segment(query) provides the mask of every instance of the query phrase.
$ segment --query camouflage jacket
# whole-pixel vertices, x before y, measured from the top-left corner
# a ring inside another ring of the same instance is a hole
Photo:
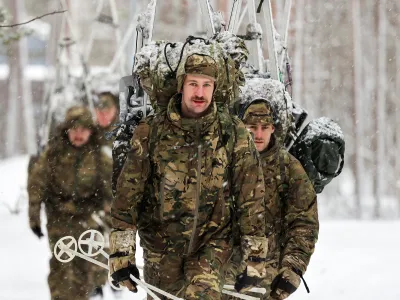
[[[199,119],[185,119],[180,116],[180,99],[176,97],[169,102],[167,110],[159,113],[153,118],[148,118],[137,127],[131,140],[132,147],[118,181],[116,196],[113,201],[111,214],[114,228],[120,230],[139,230],[142,246],[154,252],[162,252],[166,251],[183,255],[194,253],[202,246],[220,240],[231,240],[232,205],[236,206],[241,235],[264,237],[265,226],[264,219],[264,185],[258,155],[249,133],[239,119],[233,118],[233,136],[221,136],[220,114],[213,103],[209,114]],[[232,153],[228,153],[224,139],[232,144]]]
[[[80,148],[73,147],[69,142],[66,135],[62,135],[55,138],[41,154],[38,160],[34,165],[28,177],[29,210],[30,226],[40,225],[40,214],[41,202],[45,203],[47,215],[76,215],[89,216],[94,211],[103,208],[103,201],[111,197],[111,160],[100,150],[94,136],[89,143]]]
[[[267,273],[272,274],[277,273],[280,267],[288,267],[295,268],[304,274],[315,246],[317,240],[319,227],[317,208],[317,199],[313,186],[299,161],[282,147],[275,143],[271,148],[260,154],[261,158],[264,176],[266,193],[265,195],[266,211],[266,235],[268,239],[269,251],[267,257]]]
[[[110,125],[106,127],[102,127],[98,125],[97,124],[96,128],[98,132],[98,138],[99,142],[102,146],[106,146],[110,148],[111,150],[113,147],[113,142],[115,138],[113,135],[110,139],[107,139],[106,137],[107,133],[112,132],[116,127],[117,122],[118,124],[118,114],[115,118],[115,119]]]

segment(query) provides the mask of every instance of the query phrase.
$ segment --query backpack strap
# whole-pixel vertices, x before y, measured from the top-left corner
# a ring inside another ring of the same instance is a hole
[[[166,116],[166,111],[162,111],[158,113],[150,120],[149,129],[149,135],[148,133],[149,139],[148,144],[148,148],[149,158],[153,157],[154,152],[156,143],[159,139],[161,132],[161,128],[160,124],[165,120]]]
[[[278,189],[280,199],[286,199],[288,194],[290,176],[289,171],[289,156],[284,154],[283,150],[278,152],[279,159],[280,177],[280,181]]]
[[[225,112],[217,112],[218,116],[219,126],[218,128],[220,137],[219,143],[219,147],[223,147],[225,148],[227,152],[228,160],[231,161],[233,155],[234,149],[234,147],[236,143],[236,130],[234,124],[235,122],[232,116]]]
[[[218,120],[219,124],[218,128],[220,138],[218,143],[219,143],[218,147],[224,147],[226,152],[229,163],[227,167],[228,177],[228,181],[227,190],[229,194],[229,205],[234,218],[236,214],[233,212],[236,212],[235,201],[233,201],[232,192],[231,185],[232,187],[232,179],[233,175],[232,164],[232,160],[237,137],[235,125],[235,121],[233,116],[225,112],[217,112]]]

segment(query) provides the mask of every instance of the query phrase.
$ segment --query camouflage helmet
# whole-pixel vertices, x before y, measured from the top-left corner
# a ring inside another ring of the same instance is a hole
[[[276,118],[273,106],[271,104],[268,100],[264,99],[258,99],[254,101],[243,107],[243,111],[239,113],[239,116],[245,124],[257,124],[259,123],[268,125],[269,124],[275,125],[276,121]]]
[[[91,112],[90,113],[89,109],[83,106],[73,106],[67,110],[63,127],[66,129],[74,128],[79,127],[83,127],[91,129],[94,127],[94,124]]]
[[[217,83],[218,81],[218,67],[216,61],[210,56],[202,54],[191,54],[180,64],[177,72],[176,77],[178,82],[177,87],[177,92],[179,93],[182,91],[185,77],[188,74],[199,75],[211,78]]]
[[[112,93],[108,92],[103,92],[98,95],[98,97],[97,101],[94,102],[95,108],[100,110],[105,109],[107,109],[113,107],[117,107],[117,103],[116,98]]]

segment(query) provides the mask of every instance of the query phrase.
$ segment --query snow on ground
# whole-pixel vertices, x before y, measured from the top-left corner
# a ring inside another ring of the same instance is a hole
[[[400,267],[399,249],[400,241],[397,237],[400,227],[400,221],[331,221],[321,220],[320,238],[305,277],[312,293],[308,294],[303,286],[289,299],[296,300],[356,300],[360,299],[365,300],[379,299],[392,300],[400,299],[400,291],[397,274]],[[33,299],[50,300],[47,284],[48,262],[50,251],[46,239],[38,240],[30,231],[27,218],[26,179],[27,157],[18,157],[0,162],[0,230],[1,242],[0,253],[2,270],[0,274],[0,300],[29,300]],[[138,295],[125,291],[118,299],[143,299],[145,294],[142,290]],[[108,287],[105,291],[105,300],[115,299]],[[137,253],[140,260],[142,253]],[[16,214],[18,207],[20,212]]]

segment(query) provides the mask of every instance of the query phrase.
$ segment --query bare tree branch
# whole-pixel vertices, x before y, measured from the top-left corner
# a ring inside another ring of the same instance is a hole
[[[68,10],[65,10],[61,11],[55,11],[48,13],[45,14],[34,18],[28,21],[21,23],[12,24],[4,25],[0,25],[0,28],[8,28],[15,27],[19,26],[24,25],[31,22],[49,15],[57,14],[66,12]]]

